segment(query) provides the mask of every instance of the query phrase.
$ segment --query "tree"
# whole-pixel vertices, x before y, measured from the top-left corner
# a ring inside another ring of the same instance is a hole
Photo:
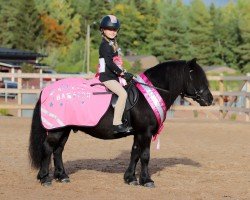
[[[73,15],[77,15],[76,14],[80,16],[80,20],[81,28],[80,26],[81,30],[79,36],[81,38],[85,38],[86,34],[87,18],[88,18],[89,10],[90,0],[69,0],[70,3],[72,8],[73,8]]]
[[[140,21],[142,17],[142,15],[138,12],[134,6],[123,4],[118,4],[112,9],[112,13],[118,17],[118,18],[121,22],[121,29],[119,33],[118,34],[119,45],[124,49],[128,51],[136,52],[140,46],[140,45],[144,45],[141,42],[139,31],[141,27],[141,23]]]
[[[84,43],[85,42],[82,39],[76,40],[69,45],[67,46],[62,46],[55,48],[48,49],[50,53],[48,57],[44,59],[44,61],[57,71],[60,72],[75,72],[73,73],[85,71],[84,70],[84,62],[83,64],[84,51],[82,47]]]
[[[1,0],[0,20],[1,25],[0,34],[0,40],[3,46],[11,48],[15,48],[27,50],[37,50],[41,45],[41,34],[42,36],[41,27],[42,26],[41,19],[39,18],[39,14],[36,8],[33,0],[28,1],[24,0],[12,0],[14,1]]]
[[[60,44],[64,45],[68,45],[74,41],[75,40],[79,38],[80,34],[80,30],[81,25],[80,20],[80,15],[76,13],[75,12],[71,5],[68,1],[48,0],[41,1],[37,0],[36,1],[38,10],[43,18],[44,26],[45,30],[49,30],[51,28],[46,26],[48,26],[53,25],[58,27],[56,28],[60,29],[60,31],[56,31],[59,35],[55,37],[60,37],[60,35],[64,35],[66,37],[62,43]],[[45,39],[49,37],[45,36]],[[48,22],[48,24],[45,23]]]
[[[160,14],[158,10],[157,4],[157,0],[154,0],[151,2],[139,0],[135,0],[135,5],[136,9],[140,14],[138,21],[140,23],[139,27],[135,30],[138,32],[136,32],[139,44],[136,50],[137,54],[150,54],[150,48],[151,36],[157,27],[159,22],[159,16]]]
[[[250,19],[250,5],[249,1],[243,0],[239,0],[237,5],[239,13],[239,19],[238,23],[240,35],[240,42],[236,49],[237,54],[238,52],[239,58],[239,67],[244,73],[250,72],[250,23],[249,25]]]
[[[209,13],[202,0],[193,0],[188,11],[189,13],[189,38],[191,42],[191,44],[190,48],[192,57],[196,57],[198,58],[200,63],[205,65],[209,65],[213,63],[211,58],[212,52],[212,28],[211,17]]]
[[[222,13],[222,23],[223,25],[221,45],[223,49],[223,59],[226,64],[230,67],[232,67],[236,69],[239,69],[237,65],[238,65],[239,56],[238,55],[236,51],[236,48],[239,44],[240,38],[240,33],[238,23],[238,12],[236,6],[231,2],[221,9]]]
[[[58,21],[47,14],[43,14],[41,17],[41,19],[43,23],[44,46],[49,47],[56,47],[65,45],[69,44],[69,41],[66,35],[64,30],[64,26],[59,24]]]
[[[210,12],[212,25],[212,37],[213,43],[212,48],[211,63],[214,64],[218,65],[225,64],[225,54],[224,50],[225,46],[224,44],[225,38],[225,33],[224,33],[226,28],[225,24],[223,22],[223,18],[222,13],[220,9],[216,8],[214,4],[211,4],[210,8]]]
[[[182,59],[189,58],[190,54],[188,49],[189,41],[188,43],[187,26],[187,18],[185,15],[185,9],[181,1],[174,1],[176,2],[169,3],[161,14],[161,18],[157,29],[152,35],[152,53],[161,61],[176,59]]]

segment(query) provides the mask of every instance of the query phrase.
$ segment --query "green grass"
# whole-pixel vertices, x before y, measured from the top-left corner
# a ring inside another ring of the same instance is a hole
[[[0,115],[4,116],[8,116],[9,115],[8,110],[4,109],[0,109]]]

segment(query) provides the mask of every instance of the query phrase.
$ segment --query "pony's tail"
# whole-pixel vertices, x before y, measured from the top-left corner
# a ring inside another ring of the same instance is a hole
[[[41,160],[42,162],[43,152],[43,142],[44,142],[47,135],[46,134],[46,129],[44,129],[41,123],[41,113],[40,109],[41,105],[40,100],[41,102],[41,95],[35,107],[33,114],[32,122],[31,127],[29,142],[29,156],[31,164],[32,167],[36,169],[40,168]]]

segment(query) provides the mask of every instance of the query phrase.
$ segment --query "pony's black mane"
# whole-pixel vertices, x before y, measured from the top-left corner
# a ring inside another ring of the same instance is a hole
[[[145,71],[145,75],[151,78],[153,85],[156,84],[160,87],[163,88],[165,88],[171,91],[176,91],[177,88],[181,88],[183,86],[183,82],[185,75],[185,67],[187,66],[187,62],[183,60],[180,60],[176,61],[169,61],[161,63]],[[167,82],[170,85],[166,85]],[[157,76],[154,74],[158,74]]]
[[[195,82],[196,85],[200,85],[204,84],[208,85],[208,82],[204,71],[201,66],[197,64],[195,59],[194,59],[190,61],[180,60],[173,60],[161,63],[149,69],[148,69],[144,72],[147,76],[152,78],[152,83],[161,84],[165,83],[169,83],[169,85],[160,85],[160,87],[166,88],[170,90],[170,91],[174,91],[183,86],[190,78],[190,74],[196,77]],[[160,74],[156,77],[155,74]]]

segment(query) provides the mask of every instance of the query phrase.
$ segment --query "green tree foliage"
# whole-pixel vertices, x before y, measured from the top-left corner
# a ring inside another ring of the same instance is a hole
[[[134,74],[138,74],[143,71],[141,62],[139,61],[141,60],[136,60],[133,64],[131,68],[129,70],[130,73]]]
[[[118,37],[119,45],[122,47],[123,51],[136,51],[139,47],[141,45],[140,40],[139,34],[140,30],[140,26],[141,22],[140,21],[143,17],[140,12],[136,10],[136,9],[133,5],[125,4],[118,4],[113,7],[112,11],[118,18],[121,22],[121,29],[119,33],[118,32]]]
[[[80,16],[80,25],[81,23],[80,30],[81,30],[79,36],[79,37],[84,38],[86,33],[87,19],[89,14],[88,10],[89,11],[90,0],[69,0],[69,2],[70,2],[74,12],[73,14],[76,15],[76,14]]]
[[[25,73],[33,73],[37,70],[34,69],[34,65],[32,64],[27,63],[23,63],[22,66],[22,72]]]
[[[187,30],[187,16],[183,13],[186,13],[185,8],[180,1],[176,1],[172,2],[168,2],[167,6],[165,5],[164,13],[161,14],[161,18],[157,29],[152,35],[152,51],[154,55],[158,57],[160,61],[163,61],[173,59],[178,59],[189,58],[190,54],[188,47],[189,45]]]
[[[235,47],[239,45],[239,41],[240,35],[238,25],[238,16],[237,11],[235,6],[232,2],[228,4],[228,5],[221,9],[222,18],[221,19],[222,27],[220,33],[222,37],[221,36],[220,44],[222,47],[222,53],[225,64],[236,69],[237,69],[237,64],[238,56],[236,52],[235,51]]]
[[[62,27],[61,31],[55,31],[55,33],[59,34],[59,36],[57,35],[55,36],[60,38],[60,35],[61,35],[65,36],[61,45],[68,45],[73,42],[77,39],[79,38],[80,32],[81,23],[80,22],[80,15],[74,12],[74,11],[71,5],[68,1],[64,0],[46,0],[42,1],[36,0],[37,4],[37,7],[41,15],[42,16],[46,16],[46,20],[43,20],[44,24],[45,30],[49,30],[45,28],[52,25],[51,24],[54,26]],[[47,41],[47,45],[51,45],[51,41]],[[45,34],[45,39],[49,38]],[[47,31],[47,33],[51,33],[51,31]],[[54,30],[54,28],[51,29]]]
[[[124,53],[129,52],[133,54],[152,54],[157,56],[160,61],[172,59],[189,59],[197,56],[199,64],[208,65],[226,65],[239,70],[245,73],[250,71],[250,29],[249,25],[250,17],[250,0],[237,0],[237,4],[233,1],[222,7],[215,7],[214,5],[206,6],[202,0],[192,0],[190,4],[183,4],[183,0],[106,0],[102,1],[98,0],[23,0],[0,0],[0,21],[1,25],[0,34],[0,40],[1,46],[5,47],[39,51],[50,56],[46,60],[47,64],[56,68],[60,71],[85,71],[86,67],[83,63],[85,51],[85,42],[87,25],[90,25],[91,35],[91,70],[96,71],[96,66],[98,63],[98,50],[101,39],[101,35],[99,29],[99,22],[104,15],[113,14],[117,16],[121,22],[121,29],[118,35],[118,42]]]
[[[1,26],[0,33],[0,41],[3,46],[11,48],[15,48],[29,50],[36,50],[40,47],[42,40],[41,36],[42,32],[41,26],[42,27],[41,19],[39,18],[39,14],[36,8],[33,0],[28,1],[24,0],[14,0],[10,1],[4,0],[0,0],[1,7],[0,12],[0,22]]]
[[[239,0],[237,5],[239,13],[238,25],[239,27],[240,37],[239,44],[236,48],[236,52],[238,53],[239,57],[239,61],[238,63],[241,70],[245,72],[249,72],[250,70],[250,5],[249,1],[245,0]]]
[[[99,29],[100,22],[103,16],[110,14],[111,9],[111,3],[107,0],[101,0],[103,1],[97,0],[91,0],[89,4],[89,8],[85,16],[85,22],[86,26],[88,24],[90,25],[91,35],[91,45],[96,48],[98,48],[101,40],[101,35]],[[87,28],[87,26],[84,27]]]
[[[212,28],[211,17],[209,13],[208,9],[205,5],[202,0],[193,0],[188,11],[189,15],[189,39],[191,43],[191,44],[190,48],[192,57],[197,57],[199,60],[201,64],[209,65],[212,64],[212,58],[211,60],[212,50],[212,43],[213,45],[212,36]]]
[[[55,48],[50,49],[50,56],[44,60],[46,62],[51,64],[49,65],[57,71],[62,72],[83,72],[85,67],[83,62],[84,58],[84,51],[83,46],[85,42],[81,39],[73,41],[69,46],[66,46]]]
[[[225,64],[224,59],[225,61],[224,48],[224,40],[225,34],[223,34],[223,33],[226,28],[225,24],[223,23],[222,14],[221,10],[218,7],[217,9],[213,3],[210,7],[210,11],[212,26],[212,37],[213,43],[212,47],[211,60],[212,63],[223,64]]]
[[[141,15],[140,19],[139,17],[139,22],[140,24],[138,28],[138,33],[136,33],[138,36],[139,43],[140,43],[135,51],[139,54],[151,54],[150,50],[150,46],[148,45],[150,41],[152,33],[156,30],[157,27],[159,22],[159,18],[160,14],[158,9],[157,8],[157,2],[158,1],[154,0],[151,2],[144,1],[140,0],[135,0],[135,5],[137,10]]]

